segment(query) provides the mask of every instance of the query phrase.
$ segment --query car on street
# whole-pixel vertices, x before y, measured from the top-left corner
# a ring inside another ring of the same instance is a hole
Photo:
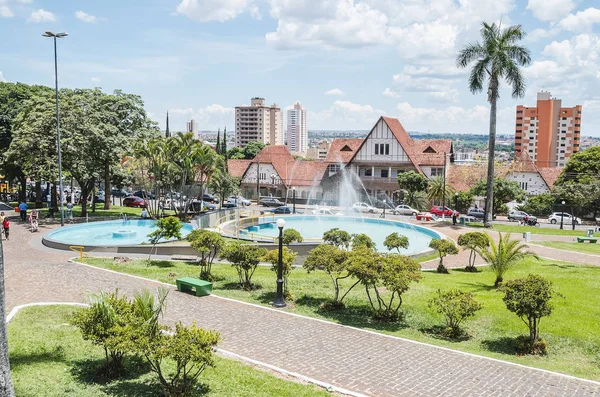
[[[202,197],[202,200],[205,202],[214,203],[218,203],[218,200],[212,195],[208,193],[204,193]]]
[[[276,214],[291,214],[293,213],[293,209],[292,207],[287,205],[284,205],[279,207],[263,211],[268,212]],[[296,209],[296,214],[302,214],[302,212],[297,210]]]
[[[145,200],[139,197],[135,196],[130,196],[123,199],[123,206],[129,207],[140,208],[146,208],[147,204]]]
[[[562,220],[563,224],[573,224],[573,220],[576,225],[580,225],[581,223],[581,219],[577,217],[574,218],[572,215],[568,213],[554,212],[548,218],[548,223],[555,224],[560,224],[561,222],[561,214],[562,216]]]
[[[344,215],[342,212],[338,211],[334,211],[328,208],[318,208],[311,211],[313,215]],[[295,212],[298,213],[298,211]]]
[[[222,204],[222,208],[237,208],[238,206],[239,205],[234,202],[227,201]]]
[[[116,197],[125,197],[129,196],[130,193],[123,189],[112,188],[111,191],[111,196]]]
[[[434,215],[435,215],[439,217],[443,216],[447,217],[451,217],[454,212],[455,211],[449,208],[450,207],[434,206],[429,212]]]
[[[242,196],[229,196],[227,200],[229,202],[237,203],[240,206],[249,206],[251,205],[251,201],[247,199]]]
[[[355,212],[368,213],[377,213],[377,209],[374,207],[366,203],[362,202],[358,202],[353,204],[352,208]]]
[[[141,190],[133,193],[133,197],[134,196],[144,199],[151,199],[151,200],[155,199],[155,194],[154,194],[151,192],[147,192],[143,190]]]
[[[407,205],[403,204],[395,207],[391,212],[395,215],[399,215],[416,216],[419,212],[419,211]]]
[[[467,215],[474,218],[478,220],[483,220],[485,217],[485,212],[483,209],[477,208],[472,208],[468,210]]]
[[[524,217],[529,217],[531,216],[527,213],[523,211],[515,210],[513,210],[509,212],[508,216],[508,220],[511,221],[517,221],[521,222],[526,218]]]
[[[270,207],[278,207],[284,205],[284,203],[279,200],[275,198],[269,197],[265,197],[267,198],[260,199],[259,204],[263,206]]]

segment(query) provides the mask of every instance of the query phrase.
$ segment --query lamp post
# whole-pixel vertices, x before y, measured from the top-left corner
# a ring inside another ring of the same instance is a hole
[[[563,230],[563,221],[564,211],[563,213],[564,209],[565,201],[562,201],[561,204],[562,204],[561,211],[561,216],[560,229]]]
[[[59,187],[60,191],[59,195],[60,205],[61,223],[61,227],[64,226],[63,197],[64,193],[63,189],[62,170],[61,154],[60,131],[59,111],[58,84],[57,57],[57,45],[56,38],[62,38],[68,36],[68,34],[63,32],[55,34],[49,31],[47,31],[41,36],[46,37],[52,37],[54,42],[54,49],[55,71],[55,87],[56,109],[56,118],[57,140],[58,167],[59,175]]]
[[[296,214],[296,188],[294,187],[292,187],[293,193],[293,214]]]
[[[286,306],[283,294],[283,277],[282,273],[283,261],[282,257],[283,253],[283,245],[282,241],[283,235],[283,229],[285,225],[285,219],[279,218],[276,223],[276,224],[279,229],[279,250],[278,255],[277,278],[277,285],[276,296],[272,305],[277,308],[282,308]]]
[[[458,206],[458,197],[459,193],[457,192],[455,192],[455,211],[457,210]]]
[[[272,196],[273,198],[276,192],[275,181],[275,175],[273,174],[271,174],[271,179],[273,191]]]
[[[383,209],[382,218],[385,218],[386,205],[386,201],[384,198],[383,203]]]

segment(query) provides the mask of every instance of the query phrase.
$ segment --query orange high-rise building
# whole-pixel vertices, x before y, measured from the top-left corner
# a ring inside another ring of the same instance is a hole
[[[581,120],[582,106],[578,105],[571,108],[562,108],[560,99],[553,98],[549,92],[539,92],[537,96],[537,107],[526,107],[521,105],[517,106],[516,115],[515,153],[526,152],[538,167],[564,167],[572,154],[579,151],[580,141]]]

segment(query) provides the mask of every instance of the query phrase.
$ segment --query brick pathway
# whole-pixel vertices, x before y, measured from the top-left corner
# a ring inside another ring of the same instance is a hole
[[[181,320],[187,323],[196,321],[199,326],[220,331],[224,339],[220,346],[237,354],[360,393],[381,396],[600,396],[600,384],[445,349],[309,319],[213,296],[202,298],[180,293],[171,288],[165,322],[170,323]],[[89,292],[118,288],[128,294],[143,288],[157,288],[157,283],[66,262],[69,253],[41,250],[25,242],[32,236],[15,225],[11,241],[5,242],[7,302],[8,311],[16,305],[41,301],[81,302]]]

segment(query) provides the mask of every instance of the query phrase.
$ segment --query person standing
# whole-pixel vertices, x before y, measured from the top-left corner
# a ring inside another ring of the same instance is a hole
[[[2,225],[4,232],[6,240],[9,240],[9,236],[10,222],[8,219],[8,217],[5,217],[2,223]]]
[[[27,211],[28,207],[25,201],[22,201],[19,205],[18,207],[20,211],[20,216],[22,221],[26,221],[27,219]]]

